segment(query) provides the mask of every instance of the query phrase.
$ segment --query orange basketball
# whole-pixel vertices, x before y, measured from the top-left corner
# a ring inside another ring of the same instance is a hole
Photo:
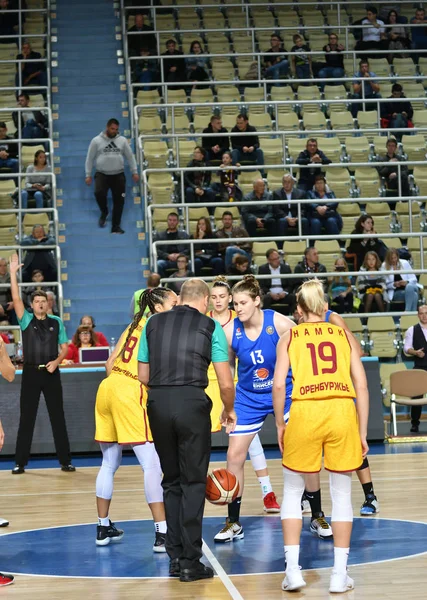
[[[230,503],[235,500],[238,495],[239,489],[239,484],[234,474],[224,468],[220,468],[214,470],[208,474],[206,486],[206,499],[213,504],[220,505],[225,505]]]
[[[269,374],[269,370],[265,368],[259,368],[256,373],[259,379],[265,379],[267,378]]]

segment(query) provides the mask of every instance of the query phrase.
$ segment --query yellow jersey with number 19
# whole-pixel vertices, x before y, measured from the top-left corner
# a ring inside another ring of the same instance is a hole
[[[139,322],[137,326],[132,333],[132,335],[128,341],[124,350],[117,357],[114,362],[110,376],[115,375],[121,375],[134,380],[139,384],[138,377],[138,358],[137,358],[140,339],[141,334],[146,322],[146,318],[143,317]],[[125,338],[126,340],[130,325],[125,332]]]
[[[339,327],[322,321],[316,322],[303,323],[291,329],[288,351],[293,380],[292,400],[322,400],[344,398],[355,398],[355,392],[350,373],[350,365],[351,347],[345,331]]]

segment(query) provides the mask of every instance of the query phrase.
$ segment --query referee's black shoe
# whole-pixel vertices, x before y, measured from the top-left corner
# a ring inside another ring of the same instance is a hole
[[[180,569],[180,582],[192,582],[198,580],[204,579],[213,578],[214,573],[212,568],[208,567],[201,563],[197,563],[195,567],[189,568]]]
[[[179,577],[180,575],[180,567],[179,558],[175,558],[170,560],[169,565],[169,576],[172,577]]]
[[[65,472],[75,472],[76,470],[76,468],[71,464],[65,464],[61,465],[61,470]]]
[[[11,472],[15,475],[20,474],[21,474],[25,473],[25,469],[24,466],[17,464],[16,464],[14,468],[13,468]]]

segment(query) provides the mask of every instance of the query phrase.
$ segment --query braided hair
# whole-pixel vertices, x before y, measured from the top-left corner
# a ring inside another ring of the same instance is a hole
[[[123,355],[123,353],[133,333],[147,310],[152,314],[156,313],[155,306],[159,304],[163,305],[166,298],[171,292],[171,290],[163,287],[157,287],[155,288],[147,288],[141,295],[138,302],[138,311],[135,315],[128,332],[126,339],[120,352],[119,356]]]

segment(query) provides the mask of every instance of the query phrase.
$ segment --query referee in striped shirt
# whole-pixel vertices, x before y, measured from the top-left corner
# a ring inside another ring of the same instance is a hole
[[[202,522],[204,509],[206,482],[211,446],[211,423],[210,414],[212,403],[204,391],[208,384],[207,372],[210,362],[214,364],[224,408],[222,420],[227,432],[234,430],[236,419],[234,408],[234,386],[228,359],[228,346],[222,327],[214,320],[206,316],[209,298],[209,289],[206,283],[199,279],[189,279],[183,284],[180,294],[180,305],[169,311],[153,315],[147,322],[142,334],[138,353],[139,369],[139,380],[149,388],[147,409],[154,442],[159,456],[164,476],[162,481],[167,524],[166,547],[170,560],[169,574],[185,582],[213,577],[213,570],[199,561],[202,556]]]
[[[61,379],[58,367],[67,354],[68,348],[68,340],[62,321],[58,317],[47,314],[47,294],[43,291],[34,291],[31,297],[31,307],[34,313],[29,313],[25,308],[19,293],[17,273],[23,265],[19,263],[18,254],[13,254],[10,259],[11,293],[14,307],[22,333],[24,358],[21,387],[20,406],[20,419],[16,447],[16,465],[12,471],[13,475],[25,473],[25,467],[28,462],[40,398],[42,391],[44,396],[51,423],[55,446],[62,471],[74,472],[75,468],[71,463],[70,448],[64,413]],[[58,345],[61,349],[58,355]]]

